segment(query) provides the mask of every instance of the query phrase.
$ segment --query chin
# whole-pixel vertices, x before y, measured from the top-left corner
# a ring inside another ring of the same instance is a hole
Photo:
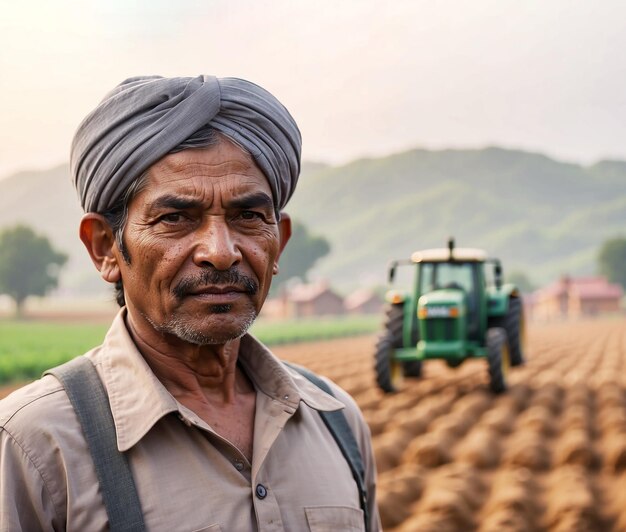
[[[229,305],[216,305],[219,309],[214,309],[208,317],[208,322],[198,323],[186,317],[174,316],[158,327],[159,332],[172,335],[188,343],[196,345],[209,345],[222,344],[241,337],[246,333],[257,317],[257,312],[251,309],[248,313],[235,315],[229,314],[231,309],[221,308]]]

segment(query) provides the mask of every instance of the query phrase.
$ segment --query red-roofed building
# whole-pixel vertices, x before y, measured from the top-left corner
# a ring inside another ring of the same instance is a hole
[[[609,283],[605,277],[573,277],[565,276],[550,285],[537,291],[532,294],[532,314],[534,318],[543,319],[577,318],[584,316],[590,316],[610,312],[619,312],[621,308],[621,300],[624,294],[621,285]]]
[[[327,282],[318,282],[320,283],[298,285],[290,289],[287,296],[292,310],[293,317],[305,317],[327,315],[339,315],[345,313],[343,299],[332,290]]]
[[[346,297],[344,301],[344,306],[347,312],[353,314],[378,314],[382,312],[384,301],[377,293],[369,289],[359,289]]]

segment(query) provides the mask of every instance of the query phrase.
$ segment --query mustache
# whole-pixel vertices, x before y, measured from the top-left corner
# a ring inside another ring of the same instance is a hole
[[[209,285],[214,286],[232,286],[254,296],[258,290],[258,283],[253,279],[243,274],[235,268],[227,270],[218,270],[211,268],[203,270],[199,275],[184,278],[172,289],[172,293],[180,300],[193,291],[204,288]]]

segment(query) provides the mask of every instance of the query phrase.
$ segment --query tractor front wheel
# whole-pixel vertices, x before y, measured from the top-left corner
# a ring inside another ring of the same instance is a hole
[[[403,370],[401,364],[393,358],[394,352],[393,340],[388,335],[384,335],[378,342],[376,347],[375,362],[375,369],[378,386],[386,393],[392,393],[397,391],[403,380]]]
[[[510,365],[510,360],[507,342],[506,330],[503,328],[490,328],[487,332],[487,353],[488,369],[490,380],[490,388],[495,393],[503,393],[507,388],[507,376]]]

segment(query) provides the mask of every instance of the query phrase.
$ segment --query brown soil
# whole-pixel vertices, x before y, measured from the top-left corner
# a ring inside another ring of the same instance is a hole
[[[406,379],[400,392],[386,396],[376,388],[373,367],[375,337],[348,339],[274,349],[280,357],[303,364],[335,381],[354,396],[371,428],[379,473],[379,508],[385,530],[406,531],[583,531],[616,531],[626,529],[626,424],[626,320],[602,319],[572,323],[534,324],[528,328],[527,364],[509,373],[510,390],[500,397],[489,394],[486,364],[478,359],[451,370],[438,361],[424,363],[424,375],[420,380]]]
[[[1,399],[20,387],[26,383],[13,383],[13,384],[2,386],[0,384],[0,399]]]

